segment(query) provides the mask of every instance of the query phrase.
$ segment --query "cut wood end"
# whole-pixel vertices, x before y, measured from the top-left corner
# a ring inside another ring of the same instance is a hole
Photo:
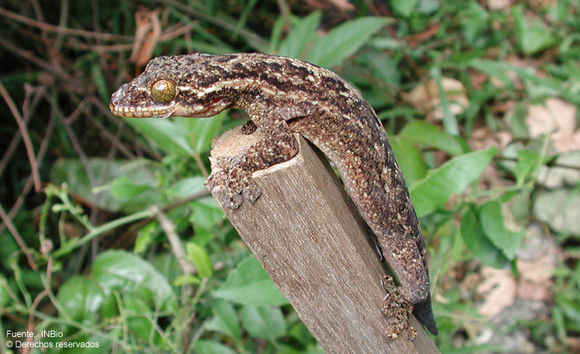
[[[219,160],[232,158],[246,150],[253,144],[263,138],[263,134],[258,130],[251,134],[243,134],[241,131],[241,125],[225,132],[220,136],[216,138],[212,141],[212,148],[210,152],[210,161],[212,170],[220,169],[217,162]],[[303,158],[299,152],[295,157],[289,160],[272,166],[266,169],[254,172],[253,176],[257,177],[261,175],[276,172],[277,170],[287,168],[293,164],[302,162]],[[299,134],[295,134],[299,142],[299,151],[302,151],[302,146],[306,143]]]

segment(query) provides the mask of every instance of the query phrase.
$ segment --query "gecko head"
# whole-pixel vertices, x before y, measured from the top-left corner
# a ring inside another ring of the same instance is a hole
[[[175,56],[163,56],[152,59],[145,68],[144,72],[128,83],[124,84],[112,95],[109,107],[113,114],[125,117],[148,118],[164,118],[172,116],[193,117],[210,117],[232,106],[232,100],[231,95],[226,95],[224,90],[220,88],[213,69],[211,63],[212,55],[198,54]]]

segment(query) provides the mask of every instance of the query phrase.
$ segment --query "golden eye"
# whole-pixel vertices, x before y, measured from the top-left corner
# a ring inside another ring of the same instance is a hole
[[[152,85],[151,90],[151,95],[154,100],[160,103],[168,104],[172,101],[176,94],[176,89],[174,83],[168,80],[163,79],[158,81],[157,81]]]

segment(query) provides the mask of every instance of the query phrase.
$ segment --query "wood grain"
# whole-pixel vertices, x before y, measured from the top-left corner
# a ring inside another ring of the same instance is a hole
[[[390,342],[383,333],[389,321],[381,312],[382,300],[386,293],[381,284],[381,280],[385,271],[369,235],[367,228],[334,172],[320,153],[316,151],[298,135],[300,150],[297,156],[290,160],[254,174],[254,178],[263,193],[255,203],[245,201],[239,209],[233,210],[222,208],[233,225],[281,291],[290,302],[302,320],[327,353],[438,353],[437,349],[429,336],[414,317],[412,323],[419,333],[413,342],[404,336]],[[233,129],[214,141],[212,153],[213,159],[235,155],[249,146],[259,136],[241,134],[239,129]],[[219,191],[219,187],[213,190],[214,197]]]

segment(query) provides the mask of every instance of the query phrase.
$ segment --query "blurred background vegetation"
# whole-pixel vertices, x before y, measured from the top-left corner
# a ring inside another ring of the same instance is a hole
[[[428,243],[434,308],[441,334],[434,339],[442,352],[568,352],[580,351],[580,139],[577,110],[580,100],[580,0],[509,1],[415,0],[404,1],[346,0],[109,1],[3,0],[0,6],[0,178],[0,317],[0,349],[14,339],[5,331],[54,330],[57,336],[41,338],[45,346],[65,341],[89,352],[321,352],[315,341],[226,220],[215,202],[203,190],[211,138],[244,121],[244,112],[228,111],[212,119],[135,120],[115,118],[107,109],[111,92],[140,72],[151,56],[190,53],[264,52],[301,58],[332,69],[356,85],[376,110],[388,132],[407,181]]]

